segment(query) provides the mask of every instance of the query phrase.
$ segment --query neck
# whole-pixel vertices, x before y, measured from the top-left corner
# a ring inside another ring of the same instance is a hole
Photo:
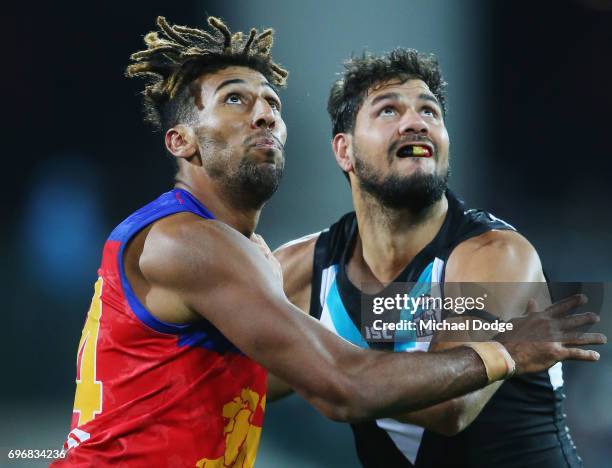
[[[180,170],[175,179],[175,188],[179,188],[187,191],[197,198],[208,210],[212,212],[216,219],[230,226],[250,238],[256,228],[261,211],[261,207],[255,208],[242,205],[238,198],[228,194],[223,182],[212,177],[201,167],[190,167]]]
[[[362,271],[356,278],[362,280],[366,279],[383,284],[387,284],[395,280],[408,264],[425,246],[431,242],[441,228],[448,210],[448,203],[446,195],[422,212],[416,213],[406,209],[393,209],[383,206],[371,195],[362,191],[356,186],[353,190],[353,196],[358,226],[358,233],[353,254],[349,263],[353,263],[353,270]]]

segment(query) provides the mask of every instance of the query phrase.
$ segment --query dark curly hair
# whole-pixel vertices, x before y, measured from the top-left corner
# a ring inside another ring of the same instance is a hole
[[[419,79],[425,82],[440,103],[443,112],[446,113],[445,96],[444,92],[446,84],[443,78],[436,58],[432,55],[424,55],[413,49],[406,49],[398,48],[386,54],[378,56],[366,53],[359,57],[354,57],[344,62],[344,71],[340,79],[333,83],[330,93],[327,107],[332,123],[332,137],[338,133],[353,132],[357,114],[369,90],[378,84],[394,79],[399,79],[402,83],[411,79]]]
[[[209,17],[208,22],[212,30],[208,31],[177,25],[169,25],[165,18],[160,16],[156,19],[160,30],[147,33],[144,39],[148,49],[131,54],[132,63],[126,68],[126,77],[142,77],[148,80],[143,92],[144,100],[145,119],[159,129],[166,129],[187,120],[193,111],[193,106],[188,102],[199,90],[193,89],[194,80],[203,74],[217,71],[230,66],[244,66],[260,72],[274,88],[285,87],[288,72],[273,61],[270,51],[273,44],[273,29],[267,29],[259,33],[253,28],[245,38],[242,32],[231,33],[229,29],[219,18]]]

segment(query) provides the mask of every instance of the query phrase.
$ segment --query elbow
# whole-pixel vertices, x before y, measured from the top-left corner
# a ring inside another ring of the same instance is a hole
[[[347,405],[335,404],[331,404],[325,401],[318,403],[312,402],[315,407],[322,415],[331,420],[337,422],[351,422],[350,411]]]
[[[304,395],[307,400],[325,417],[336,422],[357,422],[371,417],[364,399],[362,397],[360,388],[354,381],[344,374],[336,373],[334,379],[324,385],[322,389],[315,394]]]
[[[449,421],[439,425],[438,427],[432,428],[432,431],[438,433],[438,434],[446,437],[450,437],[458,435],[464,428],[456,421]]]
[[[470,422],[466,416],[464,405],[459,401],[452,400],[447,403],[447,407],[443,417],[436,426],[430,428],[432,431],[444,436],[449,437],[456,436],[466,428]]]
[[[350,402],[347,402],[339,405],[328,406],[324,408],[319,406],[319,411],[326,417],[334,422],[355,423],[373,418],[368,416],[368,412],[351,404]]]

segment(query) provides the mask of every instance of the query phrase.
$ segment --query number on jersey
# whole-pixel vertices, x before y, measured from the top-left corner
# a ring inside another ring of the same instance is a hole
[[[96,380],[97,343],[99,331],[102,308],[100,296],[102,289],[103,281],[100,277],[95,284],[95,290],[79,344],[77,358],[77,385],[74,406],[74,412],[79,413],[78,427],[90,421],[102,411],[102,382]]]

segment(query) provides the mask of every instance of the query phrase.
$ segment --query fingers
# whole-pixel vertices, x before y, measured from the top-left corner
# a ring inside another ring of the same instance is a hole
[[[607,344],[607,339],[606,335],[599,333],[568,333],[563,336],[561,343],[565,346],[575,346],[594,345]]]
[[[570,311],[575,308],[580,306],[586,304],[588,300],[584,294],[577,294],[568,297],[560,301],[556,302],[550,306],[544,311],[551,317],[561,317],[565,315]]]
[[[599,353],[595,351],[591,350],[585,350],[578,348],[567,348],[563,360],[568,360],[591,361],[598,361],[600,357]]]
[[[590,312],[573,315],[562,319],[561,318],[559,327],[561,330],[568,331],[573,330],[579,327],[587,325],[591,325],[599,322],[600,318],[597,314]]]

